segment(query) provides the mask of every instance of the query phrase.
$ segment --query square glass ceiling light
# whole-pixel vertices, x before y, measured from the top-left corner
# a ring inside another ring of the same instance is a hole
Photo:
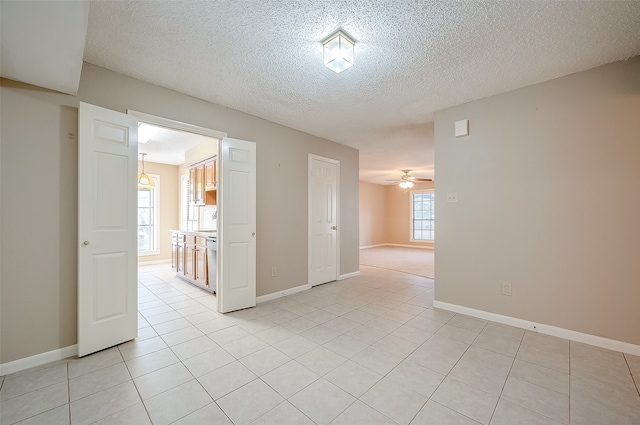
[[[323,41],[323,51],[324,63],[326,67],[337,73],[339,73],[353,66],[354,62],[354,48],[355,42],[346,34],[343,31],[339,30],[332,34]]]

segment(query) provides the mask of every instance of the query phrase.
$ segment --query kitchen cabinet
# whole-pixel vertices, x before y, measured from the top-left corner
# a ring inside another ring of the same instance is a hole
[[[208,282],[207,275],[207,255],[206,242],[202,240],[202,245],[198,244],[194,246],[194,252],[193,250],[194,260],[194,279],[195,283],[201,286],[206,286]]]
[[[206,238],[203,233],[197,232],[185,232],[176,230],[172,230],[172,269],[178,277],[203,288],[209,290],[208,261]]]
[[[183,265],[184,261],[184,235],[180,234],[177,232],[172,232],[171,263],[171,267],[174,272],[178,272],[182,273],[184,269]]]
[[[216,190],[217,188],[217,159],[215,156],[214,158],[204,163],[205,183],[205,191]]]
[[[205,201],[204,184],[204,164],[199,164],[201,165],[194,166],[189,169],[189,199],[191,204],[198,205],[204,205]]]
[[[202,162],[192,165],[189,170],[189,202],[193,205],[216,205],[217,175],[217,157],[213,157]]]

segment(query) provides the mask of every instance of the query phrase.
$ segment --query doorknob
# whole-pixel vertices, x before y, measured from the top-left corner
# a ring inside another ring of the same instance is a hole
[[[84,241],[83,244],[83,246],[85,246],[89,245],[89,241]]]
[[[331,229],[333,230],[337,230],[337,226],[332,226]]]
[[[255,237],[256,233],[254,232],[252,232],[252,236]]]

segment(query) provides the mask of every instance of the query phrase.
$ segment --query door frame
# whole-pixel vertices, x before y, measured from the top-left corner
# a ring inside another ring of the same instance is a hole
[[[315,286],[320,284],[312,285],[311,280],[311,268],[310,270],[312,247],[312,179],[310,178],[312,169],[312,164],[313,160],[318,160],[334,164],[336,165],[336,228],[336,257],[335,261],[336,267],[335,281],[339,280],[340,274],[340,237],[341,233],[340,220],[340,161],[335,159],[309,153],[308,157],[308,168],[307,172],[308,184],[308,249],[307,267],[308,269],[307,278],[307,284],[311,286]]]

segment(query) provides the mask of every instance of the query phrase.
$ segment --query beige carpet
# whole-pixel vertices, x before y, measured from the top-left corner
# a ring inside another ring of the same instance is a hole
[[[370,266],[394,270],[425,277],[434,278],[434,250],[430,249],[411,248],[390,246],[366,248],[360,250],[360,264]]]

